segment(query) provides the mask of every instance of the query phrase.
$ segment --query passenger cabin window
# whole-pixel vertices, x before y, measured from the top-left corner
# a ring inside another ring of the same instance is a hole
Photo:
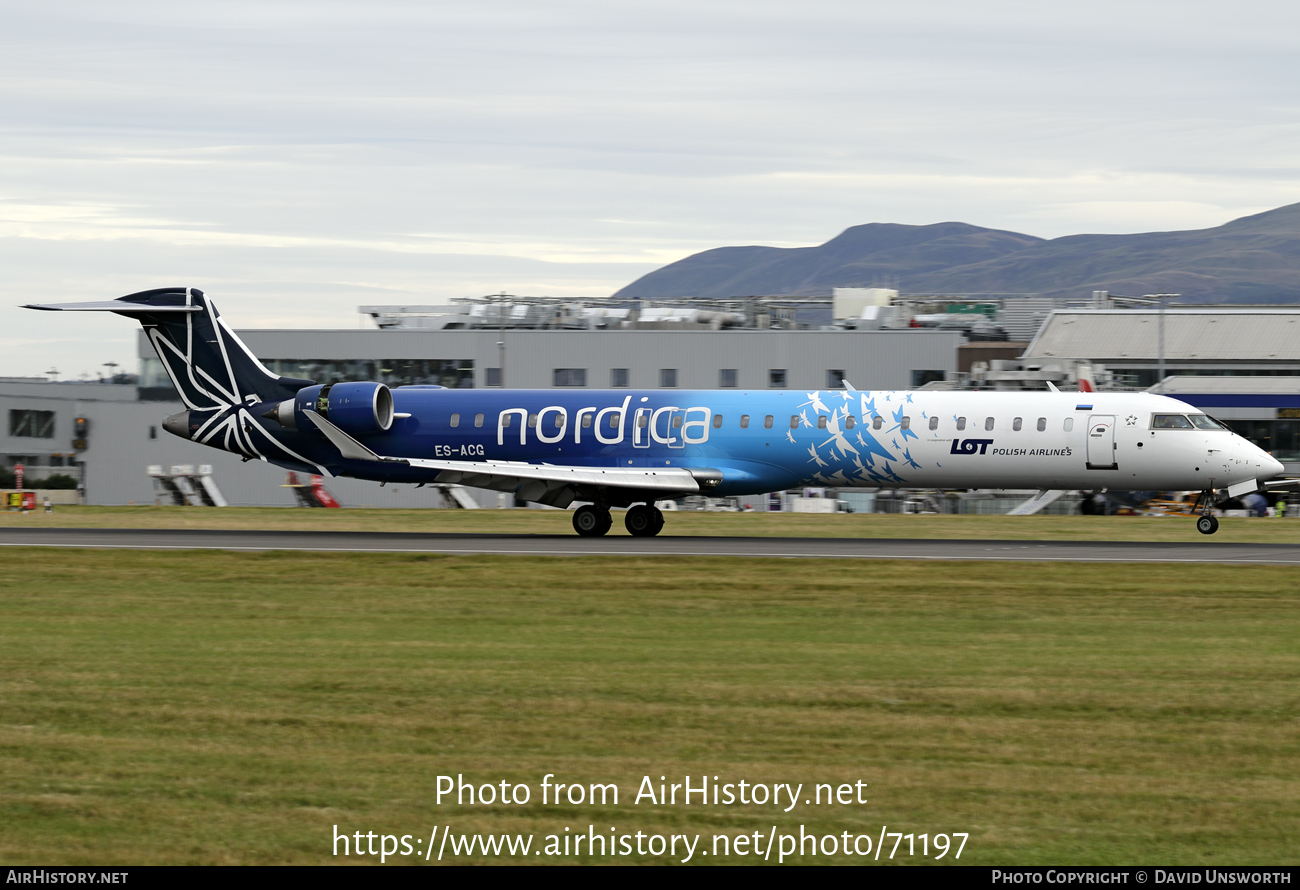
[[[646,414],[642,414],[637,417],[637,426],[640,428],[646,428],[648,424],[648,418]]]
[[[799,424],[799,415],[792,415],[790,419],[790,429],[796,429]]]
[[[609,415],[608,425],[611,429],[615,429],[620,425],[621,419],[621,412],[614,412]]]
[[[1022,431],[1023,421],[1021,417],[1014,418],[1012,427],[1013,431]]]
[[[900,423],[900,427],[902,430],[906,430],[910,429],[910,416],[903,416]]]
[[[1072,431],[1073,425],[1073,417],[1066,417],[1063,423],[1063,429],[1066,433]]]
[[[1153,416],[1152,429],[1193,429],[1195,428],[1187,418],[1182,415],[1174,414],[1157,414]]]
[[[764,421],[764,429],[772,429],[774,422],[774,417],[771,415],[766,415]]]
[[[678,415],[673,417],[672,424],[672,429],[680,429],[682,426],[682,415]]]
[[[482,413],[475,414],[474,425],[476,428],[480,428],[484,425],[485,417],[486,416]]]
[[[825,415],[821,415],[818,417],[817,428],[820,430],[825,430],[827,426],[827,418]]]
[[[849,414],[845,416],[845,428],[849,430],[854,429],[856,424],[856,420],[854,415]]]
[[[1037,421],[1037,431],[1041,432],[1045,431],[1047,423],[1047,419],[1044,417],[1040,417]]]
[[[588,412],[583,414],[582,419],[582,428],[590,428],[592,425],[592,414]]]
[[[459,426],[460,418],[459,413],[453,413],[450,418],[450,427],[455,428]]]
[[[956,421],[956,429],[959,431],[964,431],[966,427],[966,417],[958,417]]]
[[[880,430],[883,425],[883,418],[877,415],[872,417],[872,428],[875,430]]]
[[[740,420],[739,425],[741,429],[747,429],[749,425],[749,415],[746,414],[741,416]]]
[[[528,417],[527,423],[530,428],[536,428],[538,421],[538,415],[535,413],[531,413]]]
[[[983,428],[987,431],[993,431],[995,424],[994,417],[987,417]]]
[[[513,414],[503,412],[500,418],[501,426],[504,428],[508,428],[512,426]]]
[[[713,417],[712,425],[714,429],[721,429],[723,422],[723,415],[719,414],[715,414]]]
[[[932,416],[929,421],[929,430],[934,431],[938,429],[939,419],[937,416]]]

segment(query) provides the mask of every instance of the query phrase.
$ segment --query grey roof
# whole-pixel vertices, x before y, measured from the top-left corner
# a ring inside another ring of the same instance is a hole
[[[1165,315],[1165,360],[1189,361],[1300,362],[1300,308],[1280,310],[1166,310]],[[1049,317],[1024,354],[1025,358],[1076,358],[1115,362],[1157,360],[1159,356],[1158,313],[1154,311],[1120,310],[1057,310]]]
[[[1281,394],[1292,395],[1300,393],[1300,376],[1193,376],[1169,376],[1159,388],[1161,394],[1174,396],[1180,394]]]

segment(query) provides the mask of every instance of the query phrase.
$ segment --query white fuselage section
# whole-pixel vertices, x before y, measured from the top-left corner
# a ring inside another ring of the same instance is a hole
[[[1175,399],[1147,393],[1071,393],[929,392],[889,393],[891,405],[910,396],[908,449],[915,464],[904,471],[908,486],[987,488],[1200,490],[1226,487],[1253,479],[1265,479],[1282,472],[1282,465],[1249,441],[1224,428],[1158,428],[1156,418],[1171,415],[1203,417],[1202,411]],[[872,393],[883,422],[877,436],[892,426],[888,441],[898,438],[901,425],[879,407],[886,393]]]

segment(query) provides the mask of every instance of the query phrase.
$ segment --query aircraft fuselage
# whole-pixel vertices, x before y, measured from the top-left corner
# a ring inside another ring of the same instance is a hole
[[[1205,417],[1198,409],[1174,399],[1147,393],[972,392],[968,391],[476,390],[399,387],[392,391],[397,418],[388,431],[360,438],[368,447],[388,457],[469,461],[516,461],[590,467],[706,467],[722,470],[723,480],[710,495],[741,495],[801,486],[1203,490],[1276,475],[1282,466],[1250,442],[1223,428],[1171,428],[1157,416]],[[318,435],[292,434],[296,446],[340,474],[395,480],[417,478],[415,469],[340,460]]]

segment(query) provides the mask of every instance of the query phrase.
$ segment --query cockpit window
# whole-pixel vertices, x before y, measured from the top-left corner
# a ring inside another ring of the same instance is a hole
[[[1206,415],[1202,415],[1192,414],[1187,417],[1197,429],[1206,430],[1222,430],[1227,428],[1212,418]]]
[[[1152,429],[1194,429],[1193,425],[1185,416],[1177,414],[1153,414]]]

